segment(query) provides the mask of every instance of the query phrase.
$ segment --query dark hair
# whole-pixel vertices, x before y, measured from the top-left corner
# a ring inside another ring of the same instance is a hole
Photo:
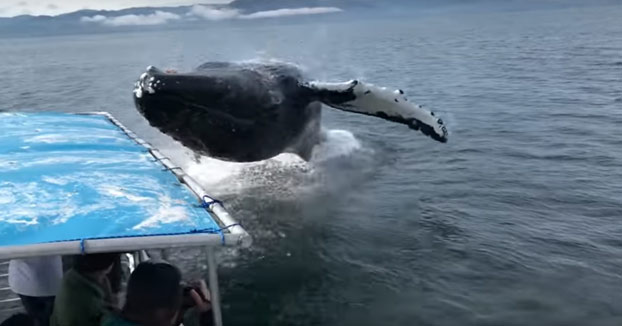
[[[181,302],[182,287],[181,286],[181,272],[175,267],[167,263],[157,262],[143,262],[137,266],[131,275],[127,284],[126,303],[123,310],[134,313],[150,313],[157,309],[163,308],[174,310],[178,309]]]
[[[33,326],[35,325],[35,321],[28,315],[23,313],[17,313],[8,318],[1,323],[0,322],[0,326]]]
[[[90,273],[102,271],[110,267],[119,257],[119,253],[100,253],[96,254],[89,254],[76,256],[74,262],[73,268],[77,271],[83,273]]]

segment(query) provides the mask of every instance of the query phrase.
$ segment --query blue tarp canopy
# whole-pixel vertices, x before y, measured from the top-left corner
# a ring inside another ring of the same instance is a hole
[[[162,162],[162,156],[138,139],[109,115],[103,114],[82,115],[59,113],[0,113],[0,257],[13,255],[16,249],[26,246],[19,255],[32,256],[32,250],[61,254],[90,251],[94,252],[131,247],[135,249],[181,245],[189,239],[195,244],[226,238],[222,228],[230,226],[231,222],[219,220],[217,212],[225,212],[221,205],[215,210],[203,208],[202,194],[186,182],[189,178]],[[189,238],[188,235],[208,235],[213,238]],[[244,230],[236,226],[238,232]]]

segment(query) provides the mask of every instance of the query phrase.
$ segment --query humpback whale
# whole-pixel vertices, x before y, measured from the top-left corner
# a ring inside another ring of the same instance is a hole
[[[402,90],[393,91],[356,80],[339,83],[327,83],[308,80],[296,65],[281,63],[246,63],[208,62],[187,73],[164,71],[150,65],[136,82],[133,93],[134,102],[137,110],[151,125],[200,155],[204,155],[228,161],[249,162],[267,159],[284,152],[296,153],[306,160],[310,159],[314,146],[320,142],[320,124],[322,105],[349,112],[373,116],[405,125],[443,143],[447,141],[448,133],[443,121],[431,112],[408,100]]]

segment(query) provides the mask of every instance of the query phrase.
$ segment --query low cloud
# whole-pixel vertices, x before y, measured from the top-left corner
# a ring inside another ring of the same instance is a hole
[[[82,17],[80,21],[87,23],[97,23],[108,26],[135,26],[158,25],[165,24],[170,21],[177,20],[181,18],[179,15],[173,13],[162,11],[156,11],[155,13],[146,15],[137,15],[133,14],[113,17],[109,17],[101,15],[97,15],[90,17]]]
[[[341,12],[342,10],[338,8],[334,7],[308,7],[304,8],[287,8],[275,10],[263,11],[256,12],[251,14],[239,16],[244,19],[251,19],[272,18],[289,16],[304,15],[308,15],[321,14]]]
[[[194,5],[188,14],[206,19],[216,21],[220,20],[231,19],[239,17],[240,15],[239,11],[235,9],[218,9],[210,7],[199,5]]]
[[[86,17],[86,16],[81,18],[81,22],[94,23],[99,23],[107,20],[108,19],[106,16],[100,15],[96,15],[91,17]]]
[[[294,8],[285,8],[276,10],[262,11],[256,12],[249,14],[243,14],[238,11],[239,10],[226,8],[222,9],[200,5],[194,5],[189,13],[189,14],[209,20],[242,19],[252,19],[273,18],[289,16],[321,14],[341,12],[341,8],[331,7],[316,7]]]
[[[200,5],[196,5],[185,15],[191,17],[198,17],[206,20],[217,21],[236,19],[256,19],[273,18],[290,16],[323,14],[341,12],[341,9],[334,7],[317,7],[295,8],[285,8],[276,10],[262,11],[256,12],[249,14],[243,14],[236,9],[226,8],[218,8]],[[106,26],[134,26],[159,25],[168,23],[168,22],[182,19],[181,16],[170,12],[160,11],[156,11],[152,14],[144,15],[137,15],[133,14],[120,16],[110,16],[99,15],[82,17],[80,22],[99,24]]]

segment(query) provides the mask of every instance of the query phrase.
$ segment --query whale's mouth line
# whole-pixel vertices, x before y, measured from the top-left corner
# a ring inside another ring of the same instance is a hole
[[[214,109],[199,103],[199,101],[194,98],[168,92],[158,92],[160,98],[157,100],[163,103],[166,102],[168,106],[178,106],[184,108],[183,110],[179,110],[177,116],[182,115],[184,119],[169,119],[169,126],[171,121],[175,120],[179,121],[175,125],[180,127],[183,126],[182,121],[189,123],[191,118],[201,116],[208,124],[231,125],[239,131],[250,128],[254,125],[257,125],[257,121],[236,117],[220,110]],[[142,99],[145,100],[155,93],[154,91]],[[168,130],[174,130],[178,128],[167,128],[162,125],[162,128]],[[139,108],[140,111],[144,112],[144,108]]]

